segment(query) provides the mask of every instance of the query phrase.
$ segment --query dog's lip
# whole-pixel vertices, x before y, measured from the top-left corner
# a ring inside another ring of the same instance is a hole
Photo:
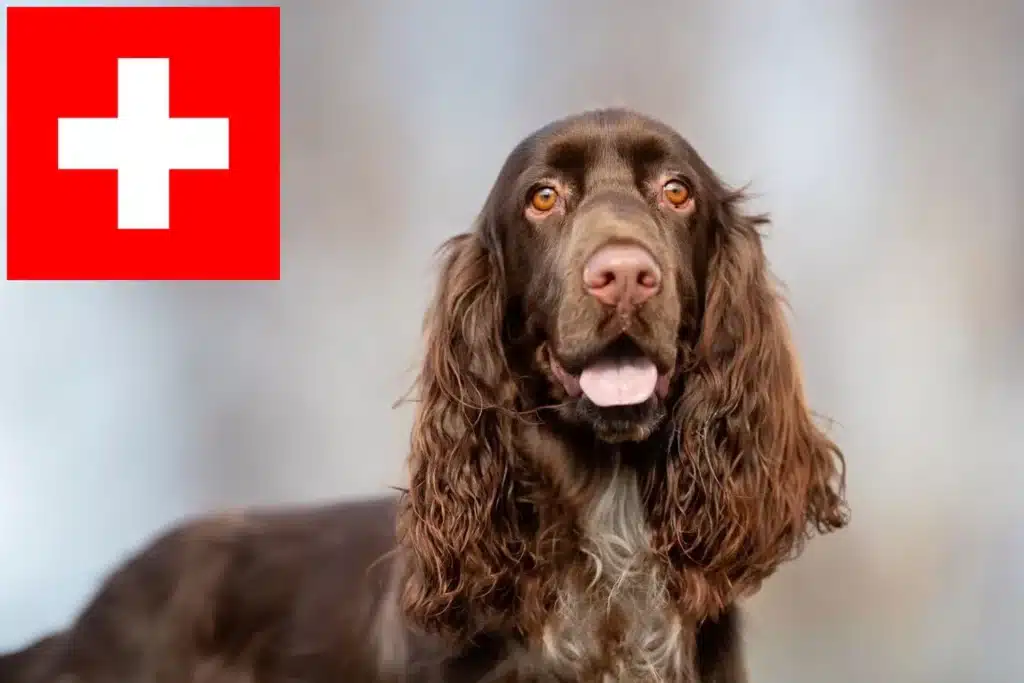
[[[550,363],[552,370],[556,377],[571,398],[579,397],[582,393],[579,381],[579,375],[575,375],[567,371],[552,351],[550,354]]]
[[[559,359],[553,350],[549,349],[549,361],[553,373],[571,398],[579,398],[582,394],[582,389],[580,385],[579,378],[582,371],[575,373],[569,371]],[[666,399],[671,383],[672,371],[662,371],[659,367],[659,372],[655,388],[655,395],[660,399]]]

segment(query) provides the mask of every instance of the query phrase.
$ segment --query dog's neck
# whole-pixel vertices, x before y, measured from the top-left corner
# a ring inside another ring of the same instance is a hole
[[[561,556],[555,565],[563,568],[556,579],[557,595],[538,631],[529,631],[519,647],[507,641],[509,647],[479,680],[483,683],[511,680],[556,683],[571,681],[582,683],[691,683],[697,681],[695,658],[696,623],[682,615],[671,599],[666,579],[669,569],[651,549],[651,533],[635,467],[622,462],[624,448],[605,444],[590,454],[589,463],[579,450],[581,446],[546,429],[523,429],[519,446],[529,450],[533,464],[544,469],[552,498],[564,504],[550,510],[542,504],[542,516],[552,518],[573,510],[577,551]],[[394,652],[387,652],[383,659],[395,659]]]
[[[635,472],[617,465],[603,481],[582,518],[582,565],[565,577],[554,610],[535,649],[541,664],[563,679],[610,683],[683,682],[697,680],[693,666],[695,624],[685,623],[670,598],[665,579],[666,568],[651,552],[649,529]]]

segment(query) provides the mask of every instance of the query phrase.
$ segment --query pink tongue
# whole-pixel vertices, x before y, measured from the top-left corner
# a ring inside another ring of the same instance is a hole
[[[644,402],[654,393],[658,377],[657,369],[651,360],[643,358],[622,361],[616,360],[600,361],[585,369],[580,376],[579,383],[584,394],[596,405],[600,407],[638,404]]]

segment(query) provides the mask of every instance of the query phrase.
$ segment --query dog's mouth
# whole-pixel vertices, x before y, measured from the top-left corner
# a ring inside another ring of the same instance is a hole
[[[591,358],[579,364],[581,370],[577,373],[569,372],[552,351],[550,358],[552,371],[571,399],[584,397],[597,408],[610,408],[643,404],[652,398],[665,399],[669,391],[670,373],[659,371],[654,361],[642,352],[629,337],[622,337]]]

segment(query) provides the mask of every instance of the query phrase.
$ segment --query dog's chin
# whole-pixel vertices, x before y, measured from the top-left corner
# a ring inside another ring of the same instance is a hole
[[[666,418],[667,412],[663,401],[658,396],[652,396],[640,404],[601,407],[595,404],[585,396],[581,396],[572,403],[572,420],[589,428],[602,441],[613,444],[628,442],[640,442],[649,439]]]

